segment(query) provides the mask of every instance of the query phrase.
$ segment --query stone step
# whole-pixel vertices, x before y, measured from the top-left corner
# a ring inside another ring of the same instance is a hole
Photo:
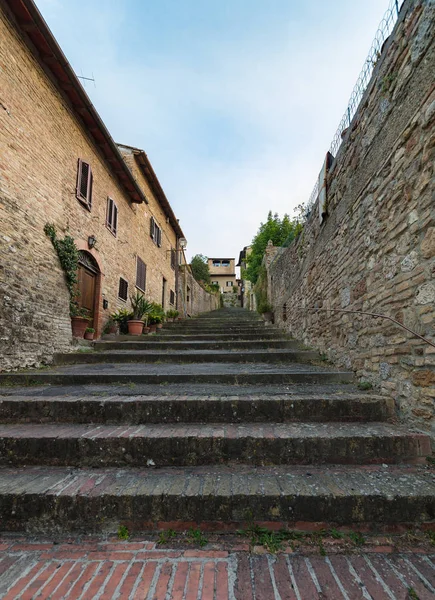
[[[206,333],[196,334],[187,334],[164,332],[161,329],[159,333],[146,335],[135,336],[129,335],[105,335],[101,337],[104,340],[116,342],[125,341],[150,341],[154,340],[159,341],[220,341],[257,340],[257,341],[278,339],[282,340],[286,336],[282,332],[278,332],[265,330],[261,335],[259,334],[246,333],[242,336],[238,334],[219,333],[211,334]],[[288,339],[291,340],[290,336]]]
[[[129,396],[114,395],[110,390],[105,392],[95,392],[95,395],[31,396],[4,396],[0,398],[0,423],[78,423],[125,424],[136,425],[150,423],[201,423],[216,422],[227,423],[260,422],[329,422],[364,422],[393,420],[394,414],[394,401],[390,398],[342,392],[334,394],[309,395],[267,394],[201,396],[197,394],[190,396],[183,395],[177,396],[151,395],[140,395],[131,389]]]
[[[43,384],[62,385],[109,384],[125,383],[136,384],[144,383],[155,384],[183,383],[251,384],[288,384],[297,383],[320,384],[353,382],[354,376],[352,372],[328,370],[314,365],[294,363],[287,365],[260,363],[203,363],[177,364],[103,363],[98,365],[86,364],[60,366],[45,370],[29,370],[25,372],[0,374],[0,385],[39,385]]]
[[[319,353],[314,351],[289,350],[285,349],[255,350],[248,350],[233,352],[226,350],[183,350],[162,352],[150,350],[122,350],[91,353],[80,353],[54,354],[54,365],[62,365],[84,363],[89,364],[112,363],[215,363],[219,362],[226,363],[289,363],[293,362],[302,363],[319,360]]]
[[[366,464],[422,462],[432,453],[429,435],[419,432],[410,432],[394,425],[383,423],[360,424],[348,423],[299,423],[188,424],[105,425],[49,424],[0,424],[0,465],[40,465],[90,467],[200,466],[226,463],[256,465]]]
[[[94,349],[98,351],[127,350],[200,350],[203,348],[208,350],[221,349],[233,350],[244,349],[260,349],[279,348],[300,349],[301,344],[294,340],[281,339],[259,340],[209,341],[200,341],[196,340],[188,341],[163,341],[157,336],[140,336],[139,341],[123,341],[119,342],[104,340],[95,342]]]
[[[120,525],[126,526],[130,532],[166,529],[177,524],[186,529],[190,526],[226,531],[257,522],[271,522],[297,529],[306,529],[313,523],[323,523],[329,526],[347,525],[357,530],[366,527],[371,530],[403,524],[417,526],[435,519],[435,477],[433,472],[425,467],[405,466],[370,466],[250,467],[233,465],[227,466],[154,469],[78,469],[63,467],[0,468],[0,487],[1,527],[3,531],[27,531],[31,533],[78,532],[84,533],[117,532]]]

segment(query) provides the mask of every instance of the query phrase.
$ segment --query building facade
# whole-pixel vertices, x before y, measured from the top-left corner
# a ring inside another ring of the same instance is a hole
[[[47,224],[54,225],[59,238],[71,235],[80,253],[78,280],[80,306],[87,309],[98,338],[110,314],[122,308],[130,308],[129,297],[137,291],[168,309],[178,307],[179,241],[184,235],[144,151],[133,147],[115,144],[32,0],[0,0],[0,370],[49,363],[54,352],[71,350],[70,298],[58,257],[44,230]]]
[[[237,284],[235,266],[235,258],[208,258],[208,264],[210,275],[210,283],[219,285],[220,293],[232,293]]]

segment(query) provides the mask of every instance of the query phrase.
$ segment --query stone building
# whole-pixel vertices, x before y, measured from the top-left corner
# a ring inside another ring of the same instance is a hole
[[[38,364],[50,360],[54,352],[71,349],[71,328],[69,310],[69,295],[57,255],[43,228],[48,222],[55,225],[59,237],[71,234],[80,252],[79,283],[79,303],[90,311],[92,324],[99,337],[110,314],[120,308],[130,308],[129,296],[137,291],[144,292],[147,298],[162,304],[166,310],[177,306],[179,241],[185,237],[144,151],[115,143],[32,0],[0,0],[0,370]]]
[[[219,285],[221,293],[233,293],[233,289],[237,285],[235,267],[235,258],[208,258],[208,264],[211,283]]]
[[[251,246],[247,246],[242,249],[239,254],[239,258],[238,262],[236,266],[240,268],[240,301],[241,307],[245,308],[249,310],[255,310],[255,298],[252,291],[252,285],[250,281],[244,277],[244,272],[247,267],[249,254],[251,253]]]

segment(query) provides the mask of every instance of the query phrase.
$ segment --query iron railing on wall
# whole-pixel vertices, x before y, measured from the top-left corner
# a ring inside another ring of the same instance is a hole
[[[379,25],[372,43],[368,54],[351,94],[347,107],[339,124],[330,146],[329,151],[332,156],[335,157],[341,144],[343,136],[343,132],[350,126],[351,122],[357,111],[360,102],[371,78],[376,64],[381,55],[382,47],[385,41],[391,33],[397,21],[401,6],[405,0],[390,0],[389,5]],[[317,180],[306,206],[307,214],[311,213],[312,208],[316,201],[319,192]]]

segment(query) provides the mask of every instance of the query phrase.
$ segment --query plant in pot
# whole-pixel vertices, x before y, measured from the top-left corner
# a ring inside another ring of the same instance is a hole
[[[118,332],[119,326],[116,320],[111,316],[110,316],[105,325],[103,329],[103,334],[107,335],[112,334],[117,334]]]
[[[175,310],[176,309],[171,309],[166,312],[166,317],[168,321],[173,322],[179,315],[179,311]]]
[[[160,304],[153,302],[152,305],[152,309],[150,315],[151,319],[152,317],[153,324],[155,324],[157,329],[161,329],[166,316],[163,308]]]
[[[95,339],[94,338],[95,330],[94,328],[87,327],[84,334],[84,339],[91,340]]]
[[[77,301],[70,301],[70,315],[71,319],[72,333],[73,337],[83,338],[89,323],[89,312],[87,309],[79,307]]]
[[[258,307],[258,311],[262,316],[265,322],[273,322],[273,306],[266,301],[263,301],[259,303]]]
[[[125,309],[120,309],[114,313],[110,314],[110,319],[118,325],[120,334],[128,334],[128,323],[129,319],[131,319],[133,315],[132,311]]]
[[[128,322],[128,333],[131,335],[141,335],[143,330],[144,323],[143,322],[143,317],[147,312],[149,303],[146,301],[143,295],[137,292],[136,294],[130,297],[130,300],[132,308],[132,315]]]

